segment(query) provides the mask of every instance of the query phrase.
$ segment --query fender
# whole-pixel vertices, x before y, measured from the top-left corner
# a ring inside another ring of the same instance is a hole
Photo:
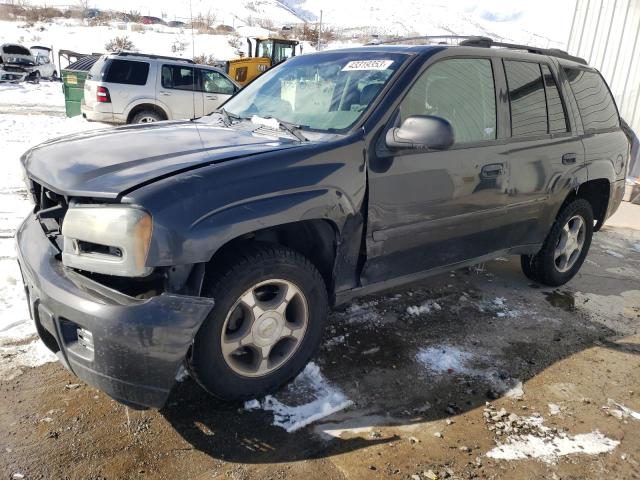
[[[123,201],[144,206],[154,218],[154,228],[147,260],[147,266],[170,266],[208,262],[219,249],[230,241],[259,230],[300,221],[321,219],[331,222],[340,235],[347,218],[360,214],[366,190],[366,174],[362,138],[342,138],[324,143],[309,143],[291,148],[232,159],[165,178],[144,186],[128,194]]]
[[[125,119],[128,118],[132,110],[140,105],[147,104],[154,105],[164,111],[168,119],[171,120],[172,118],[172,114],[171,110],[165,103],[160,100],[153,98],[141,97],[143,98],[136,98],[130,101],[126,106],[123,111],[122,115]]]

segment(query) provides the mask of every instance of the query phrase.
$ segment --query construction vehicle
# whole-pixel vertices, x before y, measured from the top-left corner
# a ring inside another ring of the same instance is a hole
[[[302,48],[298,40],[294,40],[270,36],[268,37],[259,37],[252,39],[247,37],[248,49],[248,56],[243,58],[234,59],[229,61],[226,66],[226,70],[229,76],[239,85],[243,86],[272,67],[296,55],[296,49],[301,54]]]

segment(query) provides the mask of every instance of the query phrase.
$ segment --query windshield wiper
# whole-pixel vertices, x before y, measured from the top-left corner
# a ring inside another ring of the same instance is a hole
[[[298,139],[299,141],[304,142],[309,141],[301,132],[301,126],[288,122],[284,121],[272,116],[267,116],[263,117],[255,116],[259,119],[261,118],[267,120],[275,120],[278,124],[279,128],[286,131]]]

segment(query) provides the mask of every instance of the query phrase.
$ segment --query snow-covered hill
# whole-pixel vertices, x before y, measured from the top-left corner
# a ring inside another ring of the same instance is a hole
[[[421,35],[485,35],[497,38],[544,47],[566,48],[575,1],[569,0],[508,1],[502,0],[347,0],[280,0],[292,7],[301,17],[308,11],[314,15],[313,20],[323,11],[323,22],[336,27],[347,28],[368,28],[371,33],[402,35],[414,33]]]
[[[141,14],[161,17],[167,20],[187,20],[203,15],[214,25],[225,24],[233,27],[241,37],[269,34],[260,24],[277,31],[283,26],[309,21],[315,22],[322,9],[324,26],[335,30],[348,38],[360,34],[388,36],[427,35],[484,35],[503,40],[545,47],[565,48],[571,21],[574,0],[541,0],[534,5],[524,1],[486,0],[480,4],[477,0],[460,0],[447,3],[443,0],[348,0],[235,0],[231,2],[150,0],[89,0],[90,8],[123,12],[135,11]],[[82,52],[105,52],[105,43],[117,36],[128,36],[139,52],[187,57],[205,54],[220,59],[237,58],[236,48],[231,45],[232,37],[227,35],[193,34],[189,29],[173,28],[158,25],[146,26],[113,22],[109,25],[88,27],[86,21],[59,18],[51,22],[27,25],[23,22],[0,22],[0,42],[18,42],[28,46],[36,44],[53,45],[54,49],[67,49]],[[329,43],[328,48],[344,47],[344,43]],[[315,50],[307,43],[303,51],[308,52]],[[246,49],[246,43],[241,39],[240,49]],[[363,41],[356,38],[353,42]]]

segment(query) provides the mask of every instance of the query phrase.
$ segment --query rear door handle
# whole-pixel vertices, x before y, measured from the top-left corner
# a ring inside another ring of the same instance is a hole
[[[574,153],[567,153],[562,156],[562,163],[566,165],[575,164],[577,159],[577,155]]]
[[[212,100],[217,100],[218,98],[218,96],[216,95],[207,95],[207,97],[205,98]]]
[[[482,178],[494,178],[499,176],[503,174],[504,172],[503,164],[499,163],[495,164],[491,164],[483,166],[481,170],[481,174],[480,174]]]

